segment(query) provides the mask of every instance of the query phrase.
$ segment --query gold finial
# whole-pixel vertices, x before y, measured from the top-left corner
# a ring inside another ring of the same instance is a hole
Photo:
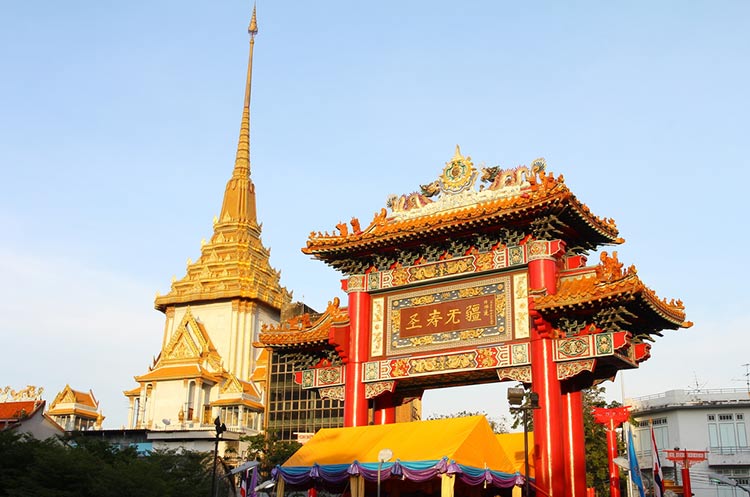
[[[223,223],[227,217],[237,221],[257,224],[254,186],[250,178],[251,171],[250,150],[250,110],[254,40],[257,29],[256,12],[254,7],[248,31],[250,35],[248,60],[245,89],[244,102],[234,168],[233,172],[226,189],[220,217]]]
[[[461,153],[459,145],[457,143],[454,156],[452,159],[453,161],[460,160],[464,159],[464,158]]]
[[[253,11],[250,23],[248,29],[248,33],[252,36],[253,36],[258,33],[257,23],[256,16],[256,6],[254,3]]]

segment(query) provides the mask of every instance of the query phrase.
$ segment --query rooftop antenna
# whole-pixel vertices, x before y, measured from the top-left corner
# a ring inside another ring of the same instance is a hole
[[[699,395],[707,383],[708,382],[705,382],[701,383],[698,378],[697,374],[694,370],[694,383],[687,388],[689,388],[689,392],[695,394],[695,395]],[[697,398],[694,400],[698,400]]]
[[[747,392],[750,396],[750,363],[745,363],[740,366],[745,368],[745,373],[741,374],[746,378],[743,379],[734,379],[731,381],[745,381],[746,385]]]

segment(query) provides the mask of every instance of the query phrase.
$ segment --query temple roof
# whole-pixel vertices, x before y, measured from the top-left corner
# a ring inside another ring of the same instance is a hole
[[[241,298],[259,301],[277,310],[292,299],[290,293],[280,285],[280,272],[270,267],[270,250],[264,247],[261,240],[261,227],[258,223],[256,213],[255,186],[250,177],[250,103],[254,38],[257,31],[255,11],[249,26],[250,44],[244,103],[234,169],[226,186],[220,215],[214,222],[214,232],[209,242],[202,244],[200,258],[194,262],[188,260],[186,275],[182,279],[173,281],[170,292],[166,295],[157,295],[154,306],[163,312],[170,305],[193,302]]]
[[[159,380],[180,380],[190,378],[199,378],[214,382],[219,382],[221,376],[206,369],[197,364],[189,364],[187,365],[179,365],[159,367],[154,369],[143,375],[135,377],[136,381],[141,382]]]
[[[199,378],[216,383],[223,377],[225,371],[222,358],[213,344],[203,324],[194,317],[190,307],[188,307],[180,323],[175,329],[166,345],[146,374],[135,377],[138,382],[161,380],[171,380],[185,378]]]
[[[44,406],[45,402],[41,400],[30,400],[26,401],[20,401],[0,402],[0,421],[5,423],[18,421],[29,417]]]
[[[617,251],[610,257],[606,251],[601,253],[601,262],[598,266],[562,273],[556,293],[535,298],[534,306],[549,320],[565,319],[567,323],[579,319],[579,325],[590,324],[595,321],[597,326],[604,328],[606,323],[610,328],[606,331],[620,329],[630,331],[636,337],[645,338],[664,329],[688,328],[693,324],[685,319],[684,304],[680,301],[661,299],[641,281],[634,266],[624,269],[617,257]]]
[[[332,325],[346,325],[349,319],[346,308],[339,308],[340,302],[337,297],[328,304],[326,311],[318,316],[313,323],[309,313],[294,317],[276,326],[264,325],[259,340],[263,346],[274,348],[298,347],[324,343],[328,343]]]
[[[351,221],[351,229],[345,222],[337,225],[338,233],[311,233],[303,252],[346,272],[349,268],[351,259],[371,257],[385,251],[395,251],[436,241],[478,236],[484,234],[497,237],[499,232],[514,232],[516,237],[557,238],[564,240],[571,251],[582,252],[596,248],[601,245],[621,243],[614,220],[597,217],[571,193],[565,184],[562,176],[557,177],[545,172],[546,164],[543,159],[536,159],[530,167],[521,166],[510,170],[502,170],[498,167],[482,168],[480,177],[469,157],[464,157],[457,147],[455,156],[448,162],[437,180],[420,188],[422,192],[390,197],[387,205],[391,210],[389,214],[384,207],[363,230],[355,217]],[[477,192],[473,187],[478,178],[483,183]]]
[[[86,392],[78,391],[71,388],[67,383],[63,390],[58,393],[50,405],[49,412],[52,415],[58,414],[63,409],[70,409],[64,404],[75,405],[89,412],[96,414],[99,404],[92,391]]]

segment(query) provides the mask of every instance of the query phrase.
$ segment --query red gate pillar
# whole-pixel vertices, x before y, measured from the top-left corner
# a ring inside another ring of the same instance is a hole
[[[563,441],[564,429],[561,404],[562,391],[552,354],[553,336],[551,327],[533,308],[533,296],[530,303],[530,315],[533,323],[531,333],[532,390],[538,393],[540,408],[534,411],[534,457],[536,476],[536,486],[542,494],[551,497],[565,497],[566,481],[559,476],[565,475]],[[531,293],[540,293],[555,294],[557,285],[557,256],[564,252],[564,242],[558,241],[533,241],[529,243],[528,251],[529,288]]]
[[[573,497],[586,497],[585,435],[584,431],[582,391],[574,391],[563,394],[563,416],[565,425],[564,448],[565,465],[566,495]]]
[[[370,317],[370,295],[364,291],[365,276],[353,276],[348,280],[344,280],[344,290],[348,292],[350,326],[349,345],[349,360],[345,367],[344,427],[363,426],[368,425],[368,402],[365,396],[365,387],[363,381],[363,364],[367,360]]]
[[[610,485],[610,497],[620,497],[619,471],[617,466],[614,461],[618,454],[617,439],[616,429],[629,418],[629,406],[621,406],[623,407],[605,408],[593,408],[594,420],[598,423],[604,425],[607,433],[608,450]]]
[[[378,425],[385,424],[391,424],[396,422],[395,415],[395,408],[393,400],[393,394],[390,392],[384,392],[374,399],[374,424]]]

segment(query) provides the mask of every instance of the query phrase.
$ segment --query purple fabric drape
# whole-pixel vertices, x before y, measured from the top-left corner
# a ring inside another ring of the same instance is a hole
[[[505,488],[523,484],[524,476],[518,473],[503,473],[484,468],[476,468],[459,464],[446,458],[435,461],[426,461],[404,462],[398,460],[393,463],[386,463],[382,465],[380,472],[380,480],[387,480],[393,477],[419,482],[426,481],[445,473],[453,475],[469,486],[488,485],[500,488]],[[288,483],[294,485],[303,485],[319,479],[332,483],[343,483],[350,476],[360,475],[367,481],[377,481],[378,475],[378,463],[360,463],[355,461],[350,464],[317,465],[302,467],[283,467],[277,466],[272,473],[274,481],[281,477]]]

